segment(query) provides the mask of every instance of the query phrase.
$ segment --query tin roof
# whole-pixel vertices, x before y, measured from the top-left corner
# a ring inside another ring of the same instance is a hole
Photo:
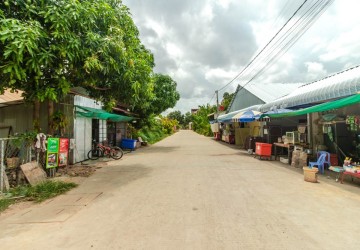
[[[263,103],[267,103],[273,101],[290,93],[296,89],[300,86],[304,85],[304,83],[252,83],[243,87],[244,86],[238,85],[233,98],[227,110],[227,112],[235,108],[233,106],[235,102],[239,99],[236,98],[241,98],[239,93],[244,89],[251,93],[252,94],[256,97],[263,101]]]
[[[276,108],[288,108],[297,107],[303,105],[312,105],[321,103],[327,101],[345,97],[355,94],[360,91],[360,65],[349,69],[332,75],[324,78],[320,80],[306,84],[291,92],[290,94],[267,103],[262,106],[260,110],[264,112]]]
[[[305,84],[303,83],[252,83],[254,84],[246,85],[244,88],[265,102],[265,103],[270,102],[274,100],[284,96],[290,93],[301,86]]]
[[[4,93],[5,94],[0,95],[0,107],[8,106],[9,105],[18,104],[23,102],[23,98],[22,95],[23,91],[18,90],[18,91],[11,92],[10,90],[6,89]]]

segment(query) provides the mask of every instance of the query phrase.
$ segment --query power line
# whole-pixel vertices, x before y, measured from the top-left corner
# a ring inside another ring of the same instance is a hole
[[[333,2],[333,0],[328,1],[325,3],[320,3],[325,0],[319,0],[313,5],[289,28],[287,32],[281,35],[280,39],[273,44],[272,44],[270,48],[270,52],[266,51],[267,55],[263,56],[263,61],[259,61],[255,62],[253,69],[247,74],[251,76],[253,71],[259,71],[250,79],[253,80],[264,72],[272,62],[287,51],[304,33],[313,22],[324,12],[325,8]],[[296,34],[286,42],[286,41],[294,32]],[[286,45],[282,45],[285,41]],[[272,56],[270,59],[266,58]],[[255,66],[256,64],[260,66]]]
[[[277,40],[270,48],[274,48],[271,52],[266,51],[267,55],[263,56],[262,54],[263,59],[259,61],[255,62],[255,65],[260,63],[264,60],[264,64],[259,66],[254,66],[250,73],[252,73],[257,68],[261,69],[252,77],[245,84],[238,87],[237,91],[239,91],[247,85],[257,77],[261,75],[277,58],[285,53],[305,32],[325,10],[334,0],[327,0],[326,2],[322,2],[325,0],[317,0],[317,2],[307,9],[305,13]],[[244,69],[238,76],[225,86],[222,89],[229,85],[233,81],[241,74],[246,70]],[[286,42],[286,39],[290,36],[291,32],[296,34]],[[294,17],[294,13],[291,18],[287,21],[285,25],[290,22],[288,21]],[[302,7],[300,6],[296,12]],[[285,41],[286,45],[282,45]],[[269,42],[266,46],[267,46],[271,43]],[[305,2],[301,5],[303,6]],[[283,25],[282,29],[285,27]],[[231,103],[234,101],[232,99]],[[280,32],[277,32],[278,35]],[[272,40],[274,40],[274,36]]]
[[[304,0],[304,1],[293,14],[287,21],[280,29],[271,39],[259,53],[253,58],[241,72],[237,75],[228,83],[223,87],[219,89],[219,91],[225,88],[229,85],[235,80],[251,65],[258,57],[269,45],[275,38],[285,27],[294,17],[296,14],[304,5],[308,0]]]
[[[212,99],[215,97],[216,92],[215,92],[208,103],[211,104]]]
[[[318,18],[325,10],[325,8],[329,6],[334,0],[329,0],[331,1],[328,1],[316,11],[314,8],[312,11],[313,13],[316,12],[314,16],[311,16],[309,20],[305,23],[305,26],[300,29],[301,30],[297,32],[295,37],[294,37],[283,46],[283,49],[277,52],[275,56],[271,58],[270,59],[252,78],[243,85],[241,86],[240,90],[243,88],[260,75],[264,72],[266,68],[273,63],[275,59],[276,59],[281,55],[282,55],[300,38],[304,33],[307,29],[307,27],[315,21],[315,18]],[[316,5],[313,5],[307,12],[312,8]],[[316,2],[318,3],[320,1],[319,0]]]

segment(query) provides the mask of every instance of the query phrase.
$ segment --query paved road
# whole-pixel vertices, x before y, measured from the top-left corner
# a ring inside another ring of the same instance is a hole
[[[47,202],[19,212],[11,217],[0,219],[0,248],[5,250],[12,249],[217,249],[359,249],[360,224],[358,220],[360,204],[359,187],[351,187],[328,180],[316,184],[304,182],[301,174],[278,162],[260,161],[236,149],[189,131],[181,131],[157,144],[125,156],[117,165],[102,168],[78,187],[67,194]]]

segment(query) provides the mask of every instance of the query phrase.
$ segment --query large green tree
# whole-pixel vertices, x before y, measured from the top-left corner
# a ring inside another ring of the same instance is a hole
[[[223,107],[223,110],[227,110],[233,98],[235,93],[228,94],[230,93],[226,92],[223,94],[223,98],[221,102],[221,106]]]
[[[212,134],[211,127],[209,122],[208,115],[215,112],[216,110],[216,106],[212,106],[208,104],[206,105],[200,105],[198,110],[196,114],[192,115],[193,129],[195,131],[200,134],[208,136],[212,136]]]
[[[153,78],[154,80],[154,98],[151,103],[153,111],[155,114],[159,114],[169,108],[173,108],[176,104],[180,97],[179,92],[175,89],[177,88],[177,84],[170,76],[161,74],[155,74]]]
[[[173,120],[177,120],[179,124],[183,126],[184,124],[184,115],[180,112],[182,111],[176,110],[178,111],[173,111],[168,114],[167,116],[168,118]]]
[[[134,106],[143,104],[145,99],[152,99],[152,91],[151,75],[154,64],[153,55],[139,41],[139,33],[131,18],[128,8],[119,0],[13,0],[0,2],[0,76],[2,80],[0,84],[0,92],[7,88],[24,90],[25,98],[30,101],[37,100],[57,100],[68,93],[71,87],[80,86],[88,90],[91,96],[105,102],[108,106],[112,106],[116,100],[120,99]]]
[[[153,75],[151,80],[152,86],[152,96],[147,100],[149,101],[144,100],[143,106],[138,106],[134,108],[134,112],[139,114],[143,118],[149,117],[150,113],[151,114],[159,115],[160,114],[169,108],[173,108],[176,104],[180,97],[180,95],[176,88],[177,84],[170,76],[158,73]]]

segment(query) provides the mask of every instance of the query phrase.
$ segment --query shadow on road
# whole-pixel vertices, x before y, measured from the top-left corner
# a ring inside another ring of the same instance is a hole
[[[159,153],[157,152],[162,153],[167,153],[175,151],[175,150],[181,148],[179,147],[175,147],[161,146],[154,145],[150,146],[142,148],[140,152],[142,151],[148,153]]]

